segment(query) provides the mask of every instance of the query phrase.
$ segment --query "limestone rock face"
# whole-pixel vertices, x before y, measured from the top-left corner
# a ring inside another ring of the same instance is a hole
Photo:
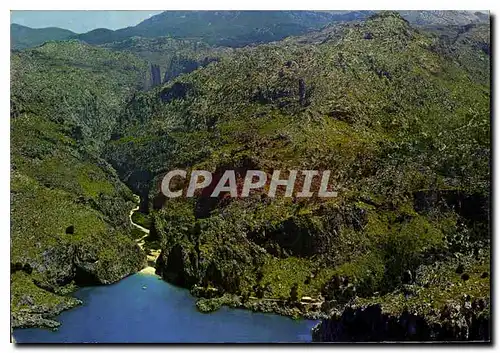
[[[442,310],[441,316],[435,320],[406,312],[397,315],[385,314],[379,305],[374,305],[356,308],[348,307],[341,313],[335,313],[328,319],[324,320],[313,329],[313,341],[320,342],[357,342],[406,341],[490,341],[490,317],[482,314],[487,304],[484,300],[476,300],[470,305],[451,305]]]
[[[160,67],[157,65],[156,64],[152,64],[151,67],[151,86],[153,87],[157,86],[161,84],[161,80]]]

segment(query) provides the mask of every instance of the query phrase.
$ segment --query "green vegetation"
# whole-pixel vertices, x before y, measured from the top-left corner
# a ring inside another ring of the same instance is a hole
[[[151,221],[148,215],[140,212],[138,211],[137,211],[132,214],[132,221],[137,224],[147,229],[149,229],[151,226]]]
[[[459,62],[471,72],[471,78],[484,84],[488,84],[490,80],[490,61],[487,57],[491,51],[489,40],[490,40],[490,23],[481,23],[477,24],[471,24],[464,26],[428,26],[430,31],[440,38],[436,46],[437,50]]]
[[[127,215],[137,201],[122,181],[141,198],[141,211],[133,213],[133,221],[152,230],[145,242],[145,249],[163,249],[155,267],[164,279],[190,289],[200,298],[196,306],[206,313],[226,304],[296,316],[333,309],[379,305],[392,316],[409,310],[432,320],[451,302],[460,303],[464,295],[489,301],[489,274],[490,122],[490,58],[489,25],[468,25],[416,30],[396,12],[382,12],[363,22],[327,26],[319,31],[267,44],[236,49],[212,48],[213,44],[241,45],[285,37],[282,27],[257,38],[245,28],[231,37],[220,35],[227,29],[214,21],[213,32],[199,34],[194,26],[188,40],[170,38],[131,38],[130,30],[153,36],[162,28],[147,22],[126,31],[95,31],[88,42],[116,42],[97,48],[75,41],[48,44],[12,54],[11,126],[12,146],[12,258],[13,312],[20,326],[44,324],[21,299],[23,288],[40,303],[61,303],[76,284],[111,283],[142,267],[145,258],[133,240],[141,236],[130,229]],[[274,170],[331,170],[331,181],[339,196],[334,199],[266,197],[265,189],[245,198],[182,198],[165,200],[158,189],[164,174],[171,169],[206,169],[216,174],[228,169],[236,169],[239,186],[247,169]],[[160,65],[167,77],[151,85],[149,64]],[[289,34],[306,32],[292,28],[284,31]],[[177,19],[178,14],[167,13],[159,16]],[[216,16],[194,12],[190,16]]]
[[[57,315],[62,311],[78,305],[82,302],[77,299],[67,296],[61,296],[44,290],[35,285],[29,275],[23,272],[17,272],[11,275],[11,291],[12,323],[12,327],[25,326],[44,326],[50,328],[58,327],[60,323],[47,318]]]
[[[119,112],[124,104],[134,92],[143,87],[146,82],[147,63],[132,55],[92,47],[76,41],[59,42],[49,42],[35,49],[23,51],[13,54],[11,60],[11,86],[12,92],[11,114],[15,117],[28,113],[53,122],[74,140],[77,149],[87,148],[90,152],[96,153],[109,138]]]
[[[122,184],[112,167],[99,156],[103,144],[109,137],[121,105],[136,87],[145,71],[146,65],[135,57],[95,48],[77,42],[49,43],[35,49],[12,54],[11,73],[11,249],[12,310],[15,326],[57,325],[50,317],[65,309],[75,305],[76,301],[67,295],[79,285],[114,282],[140,269],[145,261],[145,256],[132,240],[128,214],[134,203],[133,193]]]
[[[415,282],[404,286],[390,294],[368,298],[356,298],[344,308],[343,312],[334,312],[331,317],[313,329],[313,341],[433,341],[488,341],[491,335],[490,302],[489,295],[491,287],[489,277],[490,263],[484,256],[490,249],[481,249],[474,258],[459,255],[446,261],[420,266],[416,272]]]
[[[328,27],[320,32],[275,43],[223,53],[216,63],[177,78],[136,97],[121,118],[117,137],[106,146],[105,155],[123,176],[130,170],[141,171],[141,178],[129,179],[131,187],[149,195],[154,229],[164,249],[157,266],[165,279],[189,288],[193,286],[214,287],[221,293],[286,300],[293,297],[309,296],[341,306],[355,298],[384,298],[413,282],[418,268],[441,263],[457,253],[470,254],[489,243],[488,221],[490,126],[490,82],[474,76],[476,62],[489,63],[489,55],[476,44],[490,45],[482,31],[469,33],[476,41],[461,41],[457,50],[469,53],[466,60],[456,60],[443,38],[413,28],[396,13],[381,13],[362,23]],[[159,183],[164,172],[176,168],[203,169],[216,173],[225,169],[258,169],[270,172],[275,169],[329,169],[339,197],[334,199],[269,199],[258,193],[251,198],[210,200],[206,198],[165,200],[159,194]]]
[[[232,49],[221,47],[212,47],[203,42],[193,40],[175,39],[171,37],[146,38],[140,37],[133,37],[122,41],[104,44],[103,47],[112,49],[118,51],[122,51],[132,53],[146,60],[154,65],[158,65],[160,70],[160,80],[165,82],[174,78],[184,73],[188,73],[205,66],[217,60],[224,53],[230,52]]]
[[[218,298],[208,299],[201,299],[196,302],[197,309],[201,312],[205,313],[209,313],[215,311],[219,309],[224,305],[229,306],[235,308],[242,304],[241,303],[238,297],[233,295],[224,295]]]
[[[34,47],[49,41],[63,40],[68,39],[76,34],[73,32],[68,30],[55,27],[43,28],[36,29],[16,24],[11,24],[10,28],[11,34],[11,49],[17,49],[17,50]]]
[[[211,45],[238,47],[252,44],[269,42],[279,40],[287,36],[301,34],[314,29],[318,29],[331,22],[350,21],[368,16],[369,12],[357,11],[334,12],[292,11],[165,11],[146,20],[133,27],[129,27],[114,31],[106,29],[98,29],[76,36],[79,39],[91,44],[100,44],[121,41],[133,37],[153,38],[168,35],[174,38],[202,41]]]
[[[379,298],[359,298],[355,304],[359,305],[380,304],[384,311],[393,314],[400,314],[406,309],[424,316],[432,320],[438,320],[441,311],[445,305],[449,305],[455,302],[461,304],[464,300],[470,302],[476,299],[489,298],[490,286],[490,278],[489,273],[491,269],[487,254],[490,249],[482,249],[480,258],[470,258],[465,256],[447,261],[419,267],[416,272],[415,285],[407,286],[399,291],[385,295]],[[456,271],[462,267],[462,271]]]

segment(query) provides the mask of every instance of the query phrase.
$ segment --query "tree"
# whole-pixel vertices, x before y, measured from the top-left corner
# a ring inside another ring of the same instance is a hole
[[[291,287],[290,294],[290,301],[293,302],[298,302],[298,285],[297,283],[293,283],[295,284]]]

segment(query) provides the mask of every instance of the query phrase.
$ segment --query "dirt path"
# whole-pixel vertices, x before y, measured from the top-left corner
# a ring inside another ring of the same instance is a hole
[[[149,235],[149,229],[145,228],[140,225],[133,222],[132,217],[133,213],[138,210],[139,210],[139,206],[137,206],[131,210],[129,214],[129,217],[131,224],[143,232],[146,233],[143,238]]]
[[[148,265],[140,271],[140,273],[151,274],[155,274],[155,270],[154,266],[158,257],[159,257],[161,250],[159,249],[150,249],[149,254],[147,251],[147,261]],[[130,223],[144,233],[142,237],[137,240],[137,243],[142,250],[146,251],[144,248],[145,242],[145,238],[149,236],[150,230],[140,225],[133,222],[132,216],[135,211],[139,210],[139,206],[137,206],[130,211],[129,216]]]

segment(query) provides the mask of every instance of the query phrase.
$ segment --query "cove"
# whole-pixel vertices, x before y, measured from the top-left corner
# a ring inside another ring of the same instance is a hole
[[[272,314],[256,313],[244,310],[224,307],[214,313],[204,314],[197,311],[195,304],[195,298],[191,296],[188,290],[176,287],[162,280],[157,276],[138,273],[111,285],[81,288],[74,295],[84,301],[84,305],[64,312],[57,317],[61,324],[57,331],[36,328],[16,329],[13,334],[18,343],[220,343],[229,342],[234,343],[311,342],[311,329],[318,321],[306,320],[294,320],[287,317]]]

